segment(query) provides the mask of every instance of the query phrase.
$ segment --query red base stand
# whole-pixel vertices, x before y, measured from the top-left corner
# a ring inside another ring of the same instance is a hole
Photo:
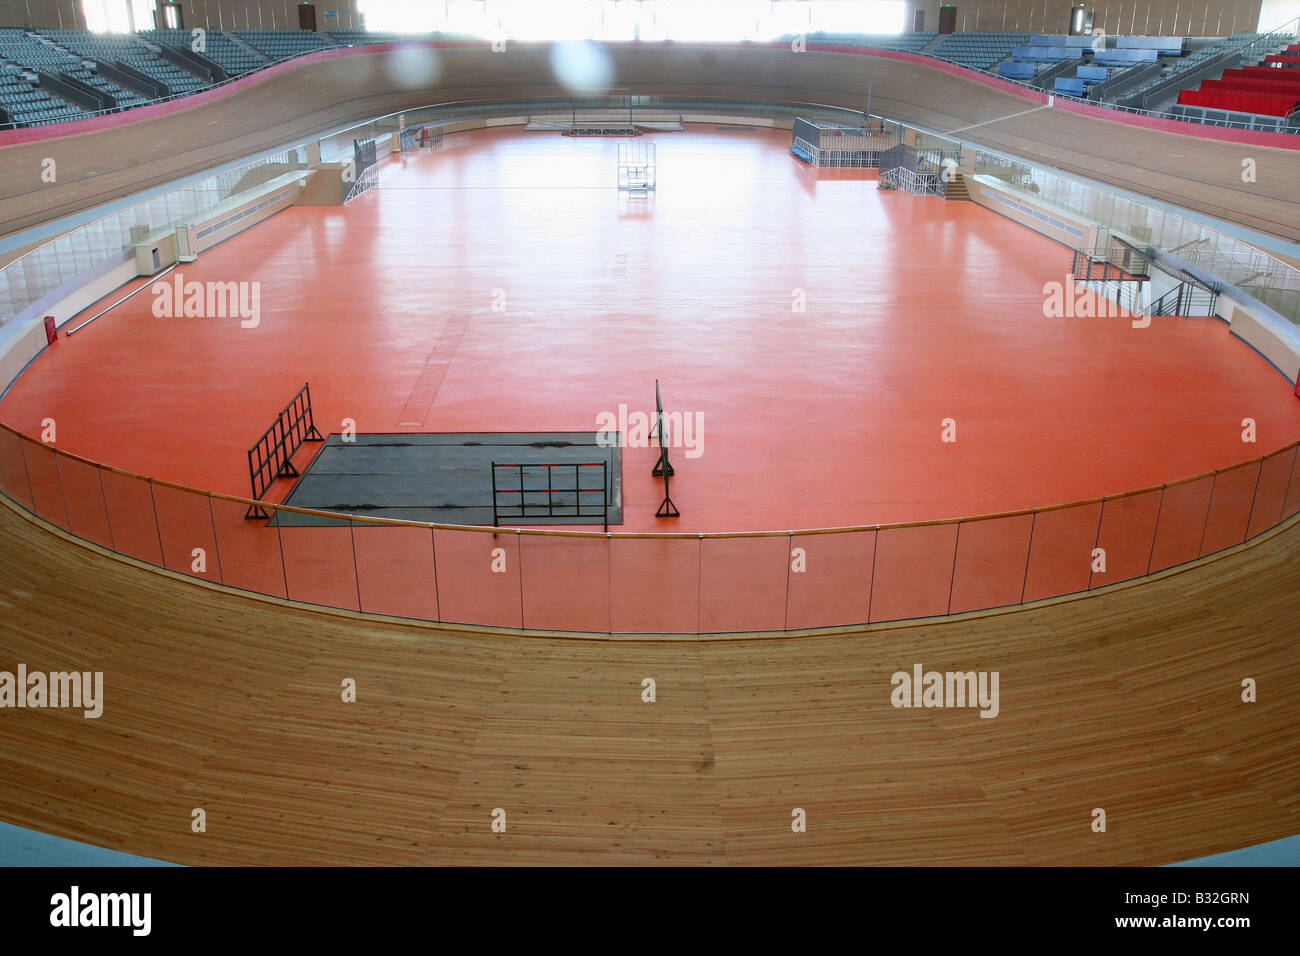
[[[47,344],[53,345],[57,339],[57,331],[54,316],[44,316],[44,325],[47,337]]]
[[[1295,396],[1300,399],[1300,375],[1298,375],[1295,390]]]

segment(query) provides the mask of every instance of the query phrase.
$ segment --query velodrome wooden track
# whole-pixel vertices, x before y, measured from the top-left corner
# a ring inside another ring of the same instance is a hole
[[[67,711],[8,710],[0,719],[0,820],[105,846],[192,864],[542,863],[1159,864],[1249,845],[1300,832],[1300,641],[1300,518],[1242,547],[1143,583],[1016,610],[933,623],[881,626],[826,636],[620,642],[482,633],[383,622],[254,599],[188,583],[88,548],[0,504],[0,666],[104,671],[106,705],[98,721]],[[890,673],[918,662],[929,668],[999,670],[1002,713],[990,721],[969,710],[895,710],[889,705]],[[1239,702],[1244,677],[1258,681],[1259,703]],[[791,833],[793,807],[807,811],[809,832]],[[358,681],[357,703],[340,702],[341,680]],[[1094,807],[1108,811],[1107,833],[1089,830]],[[189,831],[196,806],[207,810],[207,833]],[[657,680],[657,703],[640,701],[644,677]],[[507,833],[490,833],[490,813],[507,812]]]
[[[960,130],[970,140],[1292,240],[1300,239],[1300,214],[1295,183],[1300,180],[1300,150],[1263,147],[1161,132],[1051,109],[936,67],[887,57],[700,44],[611,45],[617,85],[639,94],[822,103],[864,109],[868,84],[872,85],[872,112],[942,131]],[[514,44],[498,55],[485,47],[438,50],[442,76],[434,85],[404,90],[394,77],[389,53],[363,52],[307,60],[280,70],[238,92],[152,119],[140,120],[113,128],[0,148],[8,175],[0,179],[0,236],[341,124],[400,109],[441,102],[567,95],[554,82],[545,47]],[[58,183],[41,182],[42,159],[57,160]],[[1257,182],[1241,182],[1242,159],[1256,159]]]
[[[275,603],[202,587],[80,545],[0,503],[0,668],[104,670],[107,701],[99,721],[66,711],[6,711],[0,718],[0,820],[91,843],[186,863],[909,863],[1148,864],[1204,855],[1300,833],[1300,643],[1300,519],[1229,554],[1102,593],[936,623],[881,626],[813,637],[618,642],[484,633],[383,621]],[[1296,190],[1300,153],[1143,130],[1050,109],[999,120],[1031,107],[1024,100],[927,66],[876,57],[687,45],[665,48],[615,48],[617,83],[643,94],[820,102],[862,108],[870,81],[873,111],[944,131],[986,122],[962,136],[1293,240],[1300,237]],[[508,53],[444,49],[438,87],[403,91],[385,72],[386,54],[362,53],[308,61],[270,76],[240,93],[113,129],[1,148],[0,233],[8,233],[350,121],[429,102],[556,96],[544,50],[513,45]],[[999,670],[1001,715],[982,721],[973,710],[892,710],[889,674],[917,663],[928,669]],[[1259,682],[1260,702],[1240,703],[1242,678]],[[790,832],[791,808],[808,811],[809,832]],[[1242,157],[1257,159],[1258,182],[1240,183]],[[58,160],[58,183],[40,182],[42,158]],[[1092,808],[1107,809],[1109,832],[1090,832]],[[358,703],[340,702],[340,681],[358,680]],[[490,811],[507,810],[508,833],[490,833]],[[207,810],[208,833],[189,831],[193,808]],[[642,678],[657,680],[658,702],[641,702]]]

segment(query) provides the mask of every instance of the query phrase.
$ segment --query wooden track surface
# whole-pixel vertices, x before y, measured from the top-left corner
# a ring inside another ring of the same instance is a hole
[[[1159,864],[1242,847],[1300,832],[1300,623],[1300,519],[1238,550],[1147,582],[1074,599],[940,623],[885,626],[830,636],[698,641],[606,641],[475,633],[371,620],[286,606],[195,585],[89,550],[0,505],[0,669],[104,671],[106,704],[98,721],[64,710],[0,711],[0,820],[129,852],[192,864],[542,863]],[[890,674],[919,662],[927,669],[998,670],[1002,713],[991,721],[970,710],[894,710],[889,704]],[[1240,703],[1240,681],[1257,680],[1260,702]],[[507,833],[490,832],[490,813],[499,806],[507,813]],[[358,702],[340,702],[340,681],[358,681]],[[808,833],[790,832],[794,807],[807,811]],[[191,810],[207,811],[207,833],[190,832]],[[657,703],[640,701],[644,677],[657,680]],[[1107,833],[1089,830],[1094,807],[1107,811]]]
[[[1300,239],[1300,208],[1295,183],[1300,180],[1300,150],[1252,146],[1156,131],[1037,106],[1030,101],[932,66],[875,56],[790,51],[758,47],[677,44],[612,46],[617,86],[639,94],[823,103],[864,110],[868,84],[872,85],[872,112],[941,131],[958,130],[967,139],[1291,240]],[[257,82],[233,95],[119,127],[1,148],[0,155],[10,173],[0,181],[0,236],[333,127],[395,110],[438,102],[566,95],[554,82],[545,46],[512,44],[504,54],[476,48],[439,50],[440,80],[405,90],[393,78],[389,53],[363,52],[304,62]],[[42,159],[57,160],[58,182],[41,182]],[[1256,160],[1257,182],[1242,183],[1242,159]]]

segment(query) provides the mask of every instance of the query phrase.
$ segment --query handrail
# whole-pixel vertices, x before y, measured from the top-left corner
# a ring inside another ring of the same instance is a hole
[[[146,198],[141,198],[125,207],[55,235],[16,258],[0,266],[0,275],[28,260],[34,261],[48,250],[78,234],[86,233],[100,226],[159,200],[166,204],[167,198],[190,189],[199,188],[217,177],[238,174],[244,171],[287,161],[301,149],[305,157],[306,142],[296,145],[229,168],[209,170],[200,174],[192,184],[176,186]],[[11,315],[0,314],[1,328],[31,302],[24,306],[16,307]],[[166,225],[151,228],[151,235],[174,224],[170,222]],[[215,209],[223,202],[229,202],[232,196],[227,196],[210,208]],[[129,247],[129,243],[122,246],[123,250]]]
[[[141,475],[132,471],[98,462],[42,442],[54,454],[109,473],[176,491],[203,496],[247,507],[256,506],[296,514],[364,524],[452,531],[466,531],[498,535],[504,533],[539,536],[570,537],[593,539],[715,539],[781,537],[893,530],[922,527],[935,527],[1034,515],[1120,500],[1183,485],[1247,467],[1300,447],[1299,439],[1272,451],[1226,467],[1139,489],[1040,507],[962,517],[822,528],[730,532],[593,532],[528,528],[506,528],[426,522],[333,512],[260,501]],[[0,430],[21,440],[37,441],[1,421]]]
[[[163,198],[172,193],[190,187],[184,186],[177,186],[145,199],[141,199],[125,209],[116,211],[79,225],[74,229],[54,237],[30,249],[20,257],[4,265],[0,269],[6,268],[25,257],[37,253],[50,246],[74,232],[92,227],[118,216],[127,209],[150,202],[156,199]],[[276,161],[278,157],[287,155],[294,150],[303,148],[305,142],[274,153],[266,154],[259,158],[227,169],[213,170],[198,174],[200,183],[215,176],[268,165]]]
[[[1233,280],[1222,274],[1225,260],[1241,260],[1259,270],[1259,276],[1278,276],[1287,291],[1300,288],[1300,270],[1269,252],[1199,220],[1193,212],[1175,207],[1168,209],[1153,205],[1147,198],[1133,200],[1116,191],[1116,187],[1092,183],[1055,169],[1042,167],[977,145],[975,175],[991,175],[1006,183],[1010,189],[1025,192],[1024,187],[993,173],[983,173],[980,169],[981,157],[992,157],[1001,170],[1020,169],[1032,179],[1034,174],[1063,181],[1095,193],[1104,193],[1115,199],[1125,199],[1128,203],[1158,210],[1165,216],[1173,216],[1218,236],[1211,261],[1199,266],[1229,284],[1244,285],[1246,280]],[[1036,203],[1062,209],[1073,216],[1085,218],[1117,232],[1124,232],[1087,211],[1054,202],[1050,197],[1034,193]],[[1293,324],[1300,324],[1300,311],[1293,314],[1274,308],[1285,320]],[[1242,249],[1238,252],[1221,252],[1218,245],[1223,242]],[[1180,256],[1194,261],[1202,257],[1179,251]]]

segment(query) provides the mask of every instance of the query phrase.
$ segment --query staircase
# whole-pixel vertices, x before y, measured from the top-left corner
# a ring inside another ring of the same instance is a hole
[[[255,58],[260,61],[259,69],[263,66],[268,65],[273,61],[260,51],[250,45],[232,32],[222,34],[243,52]]]
[[[954,179],[946,184],[945,199],[949,201],[971,201],[968,186],[964,178],[964,174],[957,172]]]

